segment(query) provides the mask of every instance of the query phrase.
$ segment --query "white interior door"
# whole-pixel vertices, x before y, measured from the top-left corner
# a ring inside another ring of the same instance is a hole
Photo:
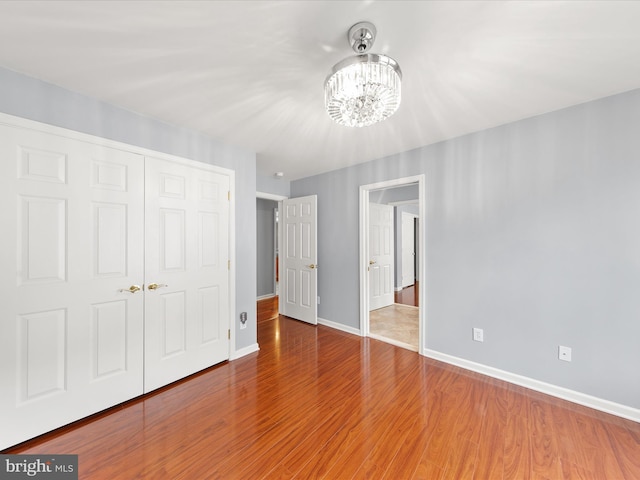
[[[401,287],[407,287],[415,284],[415,219],[418,217],[412,213],[402,212],[401,226],[402,236],[401,256],[402,262],[402,270]]]
[[[393,206],[369,203],[369,244],[370,310],[378,309],[394,303],[394,246],[393,221],[394,217]]]
[[[280,297],[280,313],[287,316],[313,324],[317,324],[317,277],[318,273],[317,256],[317,195],[284,200],[280,218],[283,223],[283,243],[281,251],[283,266],[283,270],[280,275],[283,286]]]
[[[204,168],[147,157],[145,179],[146,240],[145,261],[145,393],[220,362],[229,359],[229,193],[229,177]]]
[[[142,393],[143,345],[143,294],[128,287],[143,284],[143,186],[144,162],[141,156],[56,135],[3,125],[0,129],[0,162],[4,168],[0,180],[0,265],[0,429],[0,450],[129,399]]]

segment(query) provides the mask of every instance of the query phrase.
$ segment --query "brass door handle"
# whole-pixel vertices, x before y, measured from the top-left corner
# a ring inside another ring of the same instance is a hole
[[[152,283],[148,285],[148,290],[154,290],[165,287],[169,287],[168,286],[167,284],[162,284]]]
[[[120,289],[119,292],[128,292],[133,294],[141,290],[141,287],[137,285],[131,285],[129,288],[125,289]]]
[[[373,265],[376,264],[376,261],[370,260],[369,263],[369,265]]]
[[[308,268],[313,269],[319,268],[318,267],[318,265],[316,264],[312,264],[308,265]]]

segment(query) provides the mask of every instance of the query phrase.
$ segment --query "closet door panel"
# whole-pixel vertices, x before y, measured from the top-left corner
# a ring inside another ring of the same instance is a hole
[[[146,183],[145,220],[146,224],[145,273],[147,288],[145,295],[145,392],[150,391],[220,362],[229,359],[229,266],[229,177],[195,165],[147,157],[146,162]]]
[[[0,160],[4,168],[0,180],[0,223],[3,227],[0,236],[0,290],[2,294],[0,305],[0,449],[7,447],[119,403],[142,393],[143,355],[143,294],[129,292],[129,287],[143,281],[144,159],[138,155],[60,135],[0,124]]]

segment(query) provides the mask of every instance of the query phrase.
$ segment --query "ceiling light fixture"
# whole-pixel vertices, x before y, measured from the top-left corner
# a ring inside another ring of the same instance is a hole
[[[339,124],[352,127],[365,127],[381,121],[395,113],[401,103],[401,80],[402,74],[398,63],[386,55],[367,53],[375,42],[376,30],[374,25],[368,22],[360,22],[351,27],[348,34],[349,42],[357,55],[345,59],[335,65],[325,81],[325,104],[328,115]]]

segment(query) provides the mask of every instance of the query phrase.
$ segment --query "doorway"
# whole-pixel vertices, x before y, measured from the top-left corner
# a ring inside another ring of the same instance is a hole
[[[426,330],[425,283],[422,279],[424,273],[425,231],[424,212],[424,175],[420,175],[360,186],[360,316],[361,334],[416,351],[424,355]],[[401,246],[395,249],[397,260],[394,267],[397,272],[394,276],[394,285],[398,287],[406,286],[412,288],[419,300],[415,306],[398,305],[398,293],[404,294],[404,291],[396,292],[394,303],[379,309],[372,309],[371,301],[372,295],[371,261],[375,250],[372,246],[371,219],[372,204],[394,205],[398,219],[396,230],[401,227],[402,212],[413,213],[414,232],[416,233],[414,272],[403,276]],[[414,193],[411,199],[397,199],[401,191],[406,195],[413,187]],[[415,280],[411,286],[411,275]]]
[[[282,202],[288,197],[268,193],[256,192],[256,214],[257,226],[256,230],[257,238],[256,246],[257,272],[257,303],[258,329],[262,321],[271,321],[279,316],[279,296],[281,283],[280,274],[280,253],[281,239],[280,214],[282,207]]]
[[[277,201],[277,207],[274,214],[273,255],[267,255],[268,268],[274,272],[271,277],[267,275],[267,283],[274,277],[273,292],[258,297],[258,311],[268,303],[263,300],[276,297],[276,302],[268,302],[271,311],[277,308],[278,313],[313,325],[317,325],[317,274],[317,195],[290,198],[278,195],[256,192],[258,214],[261,200]],[[258,259],[258,271],[261,267],[260,256],[261,238],[271,237],[271,233],[263,233],[267,228],[261,228],[258,215],[257,237]],[[269,220],[264,226],[269,227]]]

